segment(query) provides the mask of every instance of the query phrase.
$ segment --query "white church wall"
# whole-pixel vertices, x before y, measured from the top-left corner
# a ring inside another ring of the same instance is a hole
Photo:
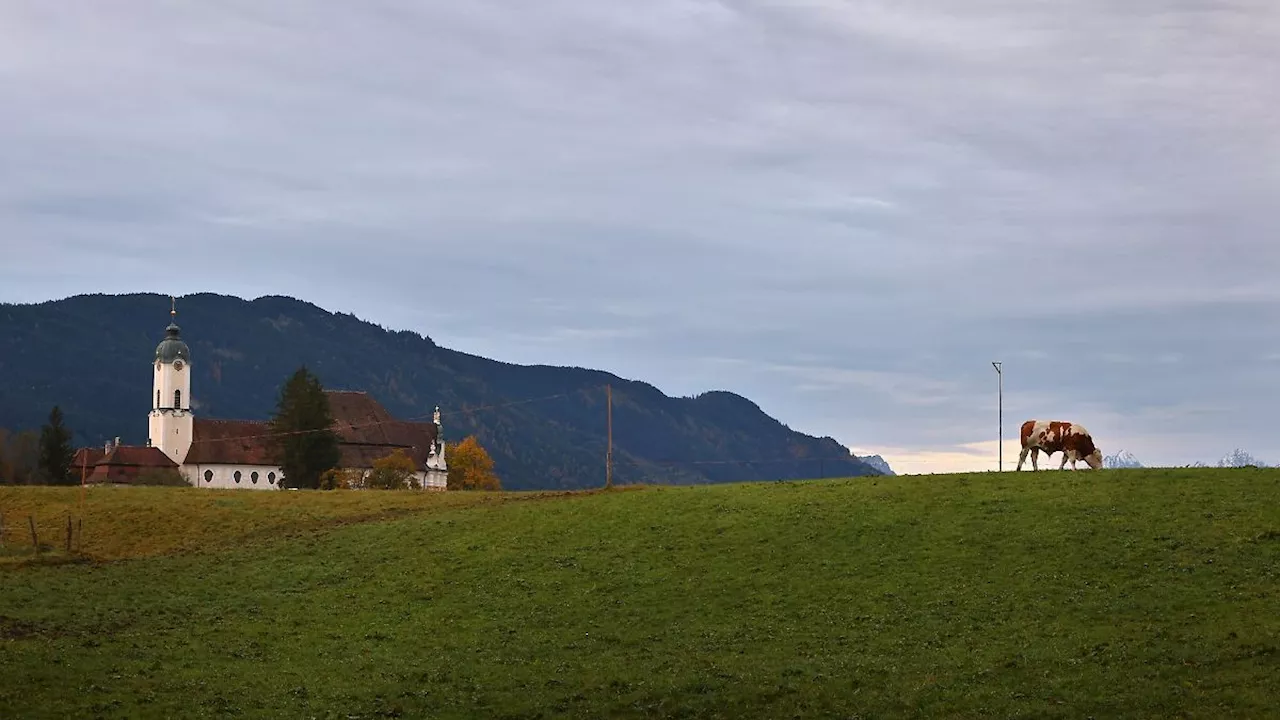
[[[275,466],[219,464],[199,464],[183,468],[194,470],[188,476],[188,483],[195,477],[197,487],[215,489],[278,490],[280,480],[283,474],[280,468]]]
[[[213,489],[275,490],[281,489],[279,483],[284,473],[279,467],[273,466],[218,464],[200,464],[196,465],[183,466],[182,470],[189,483],[197,487]],[[414,474],[423,490],[442,491],[447,489],[447,473],[436,471],[419,471]],[[372,468],[363,468],[362,470],[366,475]],[[253,481],[256,472],[258,481]],[[235,480],[238,471],[239,481]]]
[[[423,490],[447,490],[447,473],[433,470],[416,473]]]

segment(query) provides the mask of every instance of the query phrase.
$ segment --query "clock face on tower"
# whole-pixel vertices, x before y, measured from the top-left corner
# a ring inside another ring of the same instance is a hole
[[[175,370],[180,370],[183,368],[184,364],[183,360],[177,358],[174,362],[174,366]]]

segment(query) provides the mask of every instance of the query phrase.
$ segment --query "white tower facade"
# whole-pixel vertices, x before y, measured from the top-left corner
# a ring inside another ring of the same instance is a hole
[[[436,427],[436,440],[428,450],[428,456],[426,460],[426,469],[423,485],[425,489],[447,489],[448,468],[445,458],[445,444],[444,444],[440,410],[437,405],[433,414],[433,421]]]
[[[191,361],[189,347],[180,339],[180,330],[176,322],[176,308],[171,307],[171,321],[166,330],[166,336],[157,347],[154,364],[153,387],[151,402],[153,407],[149,415],[149,444],[158,448],[177,464],[182,465],[192,443],[194,419],[190,409],[191,395]]]

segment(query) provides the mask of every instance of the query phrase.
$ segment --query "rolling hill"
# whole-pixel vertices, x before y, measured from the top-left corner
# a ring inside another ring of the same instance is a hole
[[[90,488],[82,504],[78,488],[0,488],[0,513],[18,528],[0,548],[16,565],[0,568],[0,715],[17,718],[119,717],[746,718],[836,717],[1073,718],[1271,717],[1280,703],[1280,469],[1210,469],[949,475],[621,489],[575,493],[424,493],[400,492],[252,493],[184,488]],[[84,520],[79,557],[60,550],[67,516]],[[33,559],[26,517],[52,548]]]
[[[718,389],[688,398],[669,397],[651,385],[584,368],[515,365],[447,349],[418,333],[394,330],[292,298],[270,296],[249,300],[217,294],[197,294],[180,298],[179,325],[193,355],[193,409],[199,416],[229,419],[266,419],[273,410],[281,382],[303,363],[330,389],[367,391],[399,418],[427,418],[438,404],[445,416],[445,440],[452,443],[474,433],[491,454],[506,488],[588,488],[604,484],[607,429],[605,384],[612,385],[616,482],[682,484],[746,480],[881,475],[832,438],[815,438],[792,430],[740,395]],[[151,378],[150,363],[168,320],[169,298],[153,294],[83,295],[37,304],[0,304],[0,427],[15,431],[38,428],[54,404],[60,405],[77,443],[97,445],[118,435],[124,443],[145,443]]]

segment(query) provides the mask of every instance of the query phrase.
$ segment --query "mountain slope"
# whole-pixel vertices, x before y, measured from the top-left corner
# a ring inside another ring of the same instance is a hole
[[[446,442],[455,442],[474,432],[492,455],[506,488],[584,488],[604,483],[606,448],[606,383],[612,386],[615,481],[686,483],[880,474],[831,438],[815,438],[791,430],[744,397],[718,390],[690,398],[670,398],[651,385],[584,368],[513,365],[447,349],[414,332],[388,330],[345,313],[333,313],[299,300],[271,295],[250,301],[222,295],[198,294],[180,298],[178,323],[193,355],[192,409],[204,418],[265,419],[273,410],[280,383],[304,362],[329,389],[367,390],[399,418],[427,418],[437,404],[442,410]],[[39,427],[54,404],[60,405],[79,443],[97,444],[118,435],[126,444],[145,442],[153,354],[168,321],[169,298],[153,294],[79,296],[32,305],[0,305],[0,426],[15,430]]]
[[[857,456],[858,459],[878,470],[883,474],[891,476],[896,474],[886,460],[878,455],[861,456]]]

